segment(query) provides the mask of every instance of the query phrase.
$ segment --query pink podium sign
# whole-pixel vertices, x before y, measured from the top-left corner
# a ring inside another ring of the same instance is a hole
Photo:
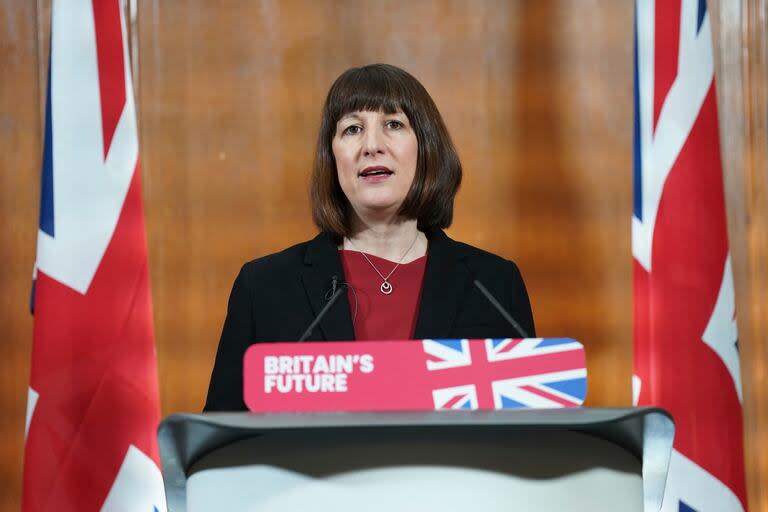
[[[523,339],[449,339],[394,341],[281,343],[254,344],[247,350],[244,360],[244,396],[247,407],[254,412],[367,411],[418,411],[456,409],[483,410],[528,408],[555,408],[580,406],[586,397],[586,371],[583,345],[570,338],[530,338]]]

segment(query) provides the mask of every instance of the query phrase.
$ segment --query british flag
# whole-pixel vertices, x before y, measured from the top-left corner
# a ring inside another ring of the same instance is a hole
[[[129,61],[125,34],[124,3],[119,0],[54,0],[52,10],[50,60],[34,297],[34,333],[27,416],[22,511],[165,511],[163,484],[157,461],[156,429],[159,419],[159,402],[138,152],[138,140]]]
[[[574,407],[582,404],[586,395],[586,369],[582,345],[574,340],[565,338],[532,338],[528,339],[442,340],[423,340],[427,369],[432,373],[428,376],[434,389],[432,393],[435,409],[502,409]]]
[[[705,0],[636,0],[634,213],[632,223],[635,295],[635,356],[634,399],[637,404],[662,406],[671,412],[676,421],[676,436],[662,511],[739,511],[747,509],[743,459],[741,393],[733,281],[727,234],[719,139],[710,18]]]

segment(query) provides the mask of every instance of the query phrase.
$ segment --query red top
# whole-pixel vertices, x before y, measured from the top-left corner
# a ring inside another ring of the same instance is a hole
[[[345,279],[349,286],[347,291],[351,314],[353,319],[356,340],[374,340],[413,339],[415,330],[427,257],[423,256],[409,263],[400,265],[388,280],[392,287],[392,292],[388,295],[381,292],[382,279],[366,260],[360,252],[342,249],[340,253]],[[397,264],[394,262],[365,253],[382,275],[386,277]],[[357,315],[355,319],[355,302],[357,298]]]

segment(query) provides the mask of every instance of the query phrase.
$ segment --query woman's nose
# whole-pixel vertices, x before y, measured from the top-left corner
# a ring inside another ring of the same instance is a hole
[[[384,145],[383,142],[383,135],[380,129],[372,128],[365,132],[363,143],[364,144],[363,151],[365,156],[373,156],[383,152]]]

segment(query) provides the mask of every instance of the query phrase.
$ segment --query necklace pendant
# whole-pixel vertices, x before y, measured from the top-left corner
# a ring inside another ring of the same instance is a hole
[[[393,289],[392,285],[387,281],[385,281],[381,284],[380,289],[381,293],[388,295],[392,293]]]

